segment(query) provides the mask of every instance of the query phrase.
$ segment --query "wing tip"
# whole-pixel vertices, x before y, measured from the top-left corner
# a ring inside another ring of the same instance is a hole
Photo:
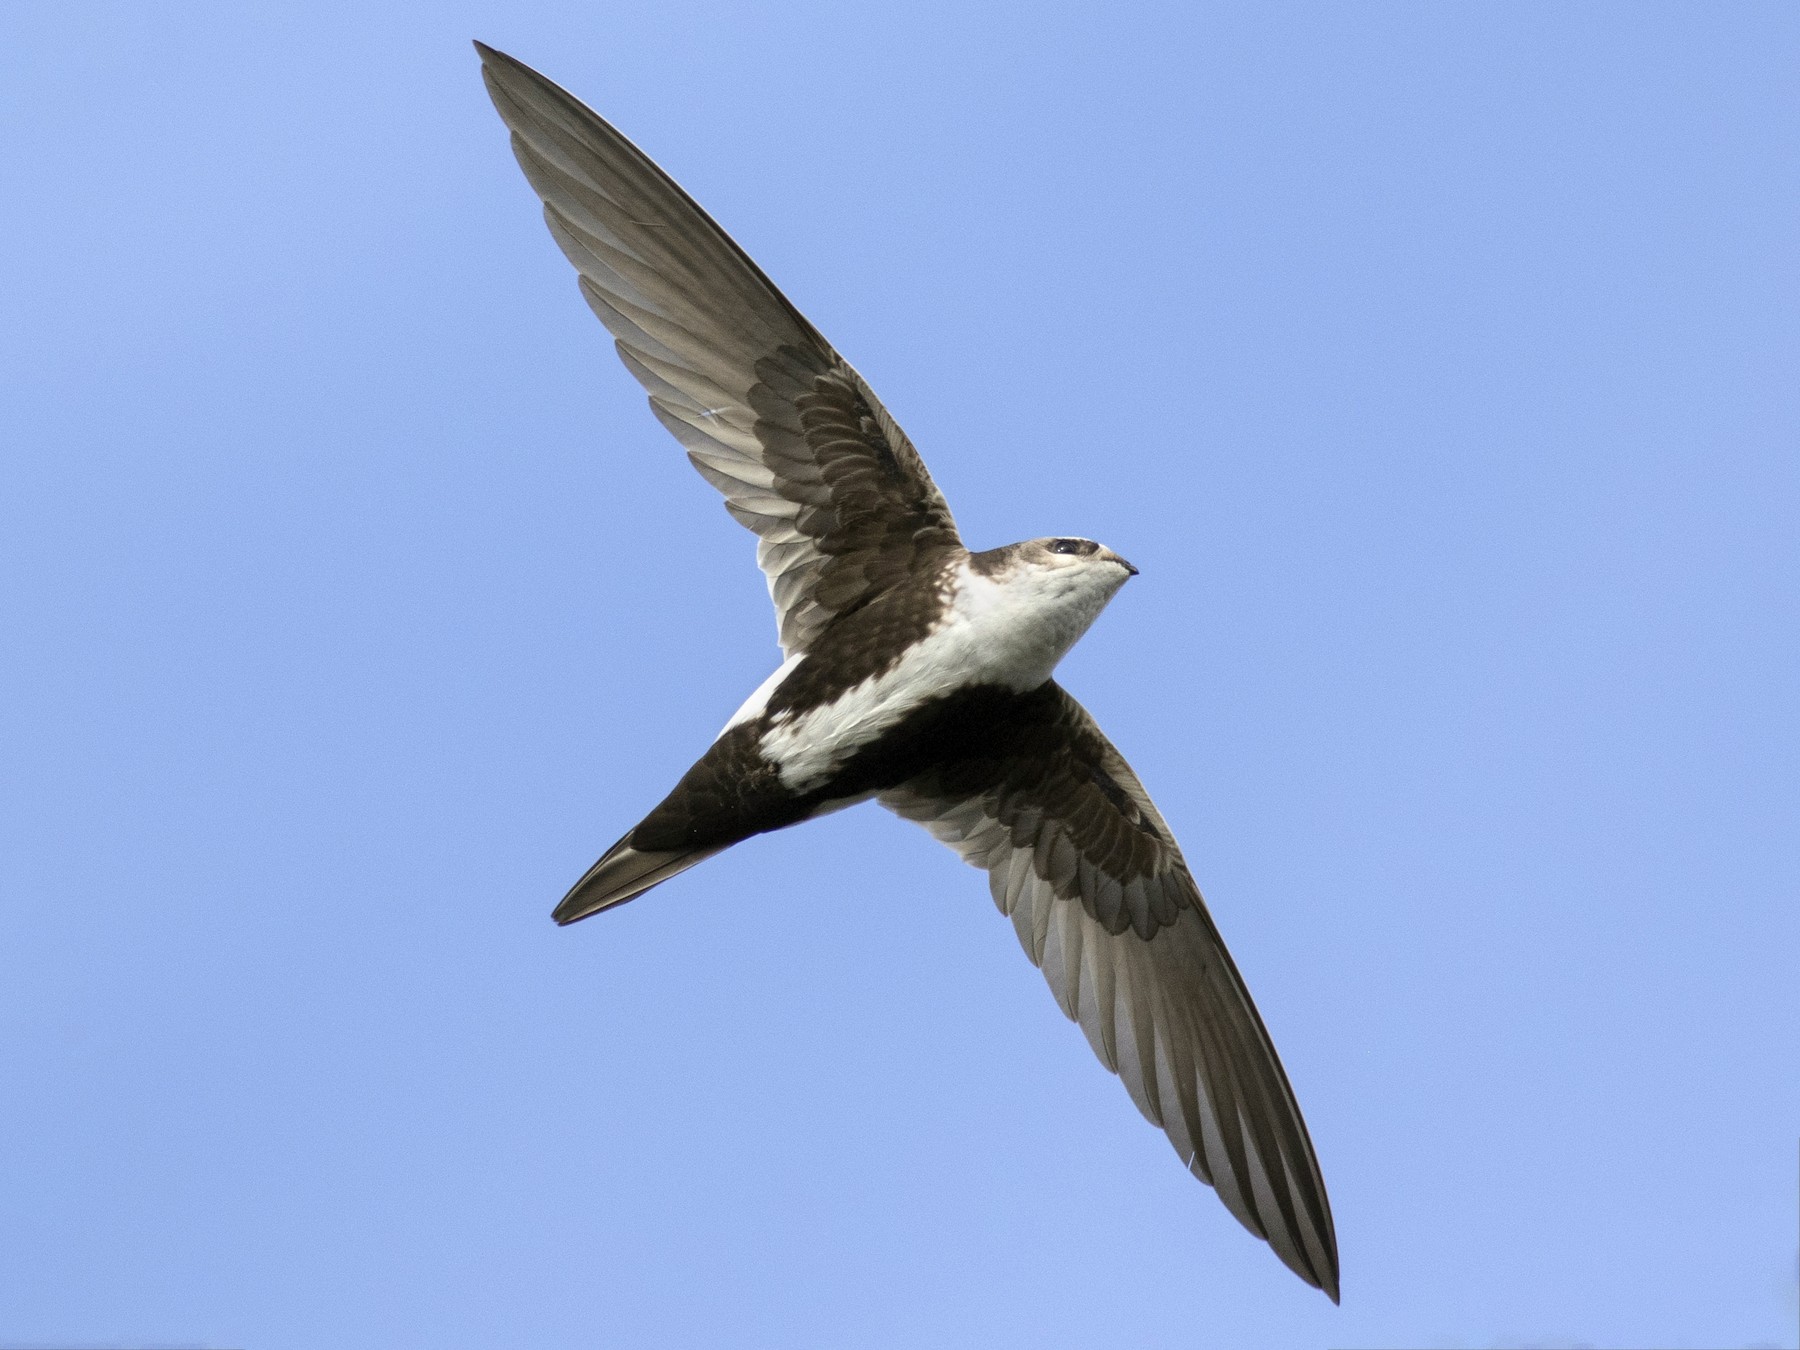
[[[1294,1259],[1276,1247],[1276,1252],[1285,1265],[1308,1284],[1318,1289],[1328,1297],[1334,1305],[1341,1306],[1339,1265],[1335,1237],[1330,1237],[1322,1250],[1311,1250],[1296,1254]]]
[[[1307,1283],[1320,1290],[1336,1305],[1341,1305],[1339,1254],[1334,1229],[1326,1209],[1324,1231],[1309,1227],[1303,1220],[1299,1226],[1283,1225],[1281,1229],[1263,1236],[1282,1263]]]

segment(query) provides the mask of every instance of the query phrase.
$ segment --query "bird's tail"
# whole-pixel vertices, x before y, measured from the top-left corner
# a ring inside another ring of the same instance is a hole
[[[566,925],[630,900],[721,851],[723,846],[705,847],[682,851],[638,850],[629,845],[630,833],[606,852],[570,890],[552,913],[558,925]]]

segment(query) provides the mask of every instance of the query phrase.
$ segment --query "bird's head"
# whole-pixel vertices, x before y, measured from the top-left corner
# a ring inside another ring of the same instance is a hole
[[[1024,689],[1042,682],[1137,569],[1116,553],[1089,539],[1045,536],[971,556],[969,581],[957,592],[956,607],[985,630],[990,656],[1008,672],[1000,681]]]
[[[1112,550],[1092,540],[1075,537],[1044,537],[1020,543],[995,552],[1005,557],[1006,584],[1041,609],[1064,611],[1084,629],[1138,569]]]

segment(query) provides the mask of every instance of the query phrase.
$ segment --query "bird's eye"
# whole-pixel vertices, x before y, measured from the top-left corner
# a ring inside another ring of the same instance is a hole
[[[1066,538],[1059,538],[1051,541],[1048,546],[1048,551],[1053,553],[1069,555],[1082,553],[1084,541]]]

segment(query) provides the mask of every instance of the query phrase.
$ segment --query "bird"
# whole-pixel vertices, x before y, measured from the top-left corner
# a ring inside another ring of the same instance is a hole
[[[783,660],[664,799],[593,864],[552,912],[567,925],[627,902],[742,841],[874,798],[987,872],[991,894],[1062,1008],[1188,1168],[1301,1279],[1339,1301],[1339,1262],[1332,1214],[1314,1147],[1279,1057],[1168,825],[1129,765],[1082,706],[1052,678],[1055,667],[1137,569],[1115,551],[1085,537],[1043,537],[979,552],[967,548],[919,453],[868,385],[725,231],[640,149],[573,95],[520,61],[477,41],[484,81],[555,241],[578,272],[579,287],[660,419],[736,520],[751,530],[776,613]]]

